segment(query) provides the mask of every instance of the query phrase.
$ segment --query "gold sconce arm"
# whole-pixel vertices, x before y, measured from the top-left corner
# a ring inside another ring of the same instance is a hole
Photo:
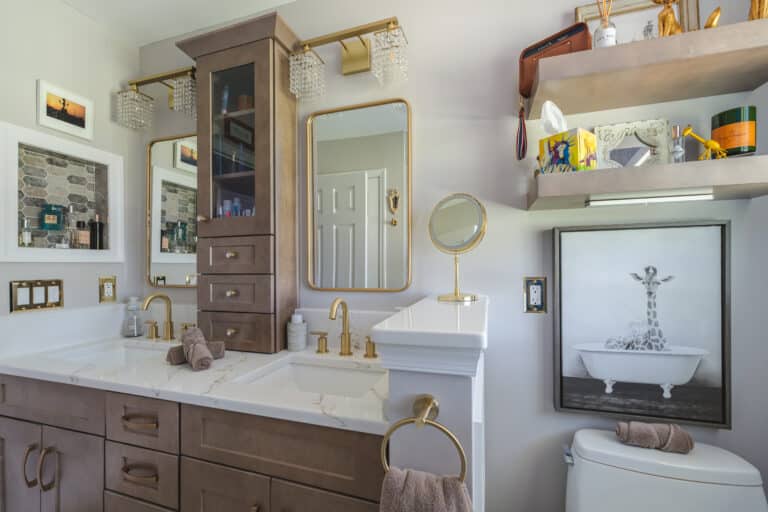
[[[362,41],[361,36],[394,27],[399,25],[398,19],[394,17],[389,18],[366,24],[310,39],[299,43],[297,50],[308,47],[314,47],[323,46],[331,43],[343,41],[349,39],[358,38]]]

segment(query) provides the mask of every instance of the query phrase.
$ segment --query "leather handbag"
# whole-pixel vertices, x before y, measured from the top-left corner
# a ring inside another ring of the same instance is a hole
[[[539,59],[592,49],[592,38],[587,24],[582,22],[571,26],[524,49],[520,56],[519,63],[520,123],[517,138],[517,156],[518,160],[524,159],[527,152],[527,138],[525,126],[525,100],[531,96],[538,69]]]

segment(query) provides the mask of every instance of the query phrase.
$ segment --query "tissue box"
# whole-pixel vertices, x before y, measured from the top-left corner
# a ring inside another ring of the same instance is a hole
[[[539,160],[540,172],[545,174],[556,173],[563,173],[593,170],[597,168],[597,143],[595,134],[584,129],[578,128],[539,140]]]

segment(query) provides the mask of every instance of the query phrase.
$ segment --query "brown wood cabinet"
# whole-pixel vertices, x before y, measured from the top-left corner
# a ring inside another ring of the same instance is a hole
[[[105,504],[104,508],[105,512],[168,512],[168,510],[139,500],[108,491],[105,491],[104,500]]]
[[[181,512],[270,512],[270,478],[260,475],[183,457],[181,463],[181,477],[182,481],[181,500]]]
[[[265,16],[179,42],[179,48],[196,60],[198,92],[198,212],[201,217],[199,224],[198,271],[201,275],[198,291],[199,324],[208,339],[224,341],[229,349],[273,353],[285,347],[285,325],[297,304],[296,101],[289,91],[288,58],[298,39],[276,13]],[[238,326],[225,324],[228,317],[219,317],[219,329],[213,330],[208,313],[263,313],[272,319],[270,328],[245,329],[242,324],[252,320],[248,317],[238,317]],[[238,337],[222,336],[237,329]]]
[[[0,460],[2,464],[2,470],[0,474],[0,485],[2,489],[3,510],[25,512],[40,512],[40,492],[36,477],[36,469],[40,454],[42,439],[42,427],[34,424],[0,417]]]
[[[376,512],[380,509],[377,504],[358,499],[276,479],[273,479],[271,489],[271,512]]]

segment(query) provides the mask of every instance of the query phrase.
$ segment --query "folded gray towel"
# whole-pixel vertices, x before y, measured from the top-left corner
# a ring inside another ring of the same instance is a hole
[[[183,345],[176,345],[169,349],[166,359],[169,364],[174,365],[180,365],[187,362]],[[215,361],[216,360],[223,358],[226,351],[224,342],[218,341],[207,342],[207,346]]]
[[[208,369],[211,365],[213,360],[213,356],[207,345],[205,338],[202,332],[199,328],[190,328],[183,333],[181,342],[183,347],[185,358],[195,371]]]
[[[403,470],[391,467],[384,480],[380,503],[380,512],[472,512],[472,504],[466,485],[456,477],[444,477],[413,470]]]
[[[634,421],[630,422],[618,422],[616,429],[616,435],[621,443],[644,448],[655,449],[667,452],[686,454],[692,450],[695,444],[689,433],[676,424],[653,424]]]

